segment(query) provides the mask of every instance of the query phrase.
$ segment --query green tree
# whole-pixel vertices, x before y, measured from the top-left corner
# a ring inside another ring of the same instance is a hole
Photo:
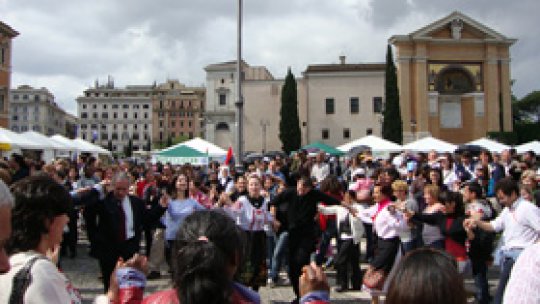
[[[127,145],[126,146],[124,150],[124,153],[126,157],[131,157],[133,153],[133,143],[132,138],[130,138]]]
[[[299,149],[301,144],[301,135],[298,111],[298,102],[296,81],[292,73],[289,67],[282,90],[281,101],[279,132],[279,137],[282,143],[282,150],[288,154],[291,152]]]
[[[533,91],[518,101],[514,102],[513,105],[514,105],[513,110],[518,112],[513,114],[518,116],[518,121],[529,122],[535,122],[540,123],[540,91]]]
[[[387,47],[386,67],[385,80],[385,105],[383,113],[383,117],[382,134],[383,138],[402,145],[403,139],[403,130],[399,99],[399,95],[397,83],[397,77],[396,68],[393,59],[392,49],[389,44]]]

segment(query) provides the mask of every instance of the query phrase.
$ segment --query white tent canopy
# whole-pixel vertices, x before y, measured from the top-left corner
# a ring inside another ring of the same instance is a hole
[[[78,138],[77,138],[72,141],[79,146],[79,151],[84,152],[96,153],[101,154],[111,154],[111,152],[99,146],[93,144],[82,139]]]
[[[167,151],[176,148],[180,146],[187,146],[196,150],[203,153],[207,153],[209,157],[222,157],[226,155],[227,151],[217,146],[212,143],[202,139],[200,137],[196,137],[192,139],[178,144],[167,148],[160,151]]]
[[[424,138],[423,138],[405,145],[403,147],[404,150],[407,150],[419,152],[428,152],[433,150],[439,152],[453,152],[457,149],[456,145],[429,136]]]
[[[502,151],[510,149],[510,146],[508,146],[498,142],[484,137],[467,143],[467,145],[474,145],[482,147],[492,152],[501,153]]]
[[[340,146],[336,148],[344,152],[349,152],[353,148],[361,145],[370,147],[374,151],[382,151],[397,152],[403,150],[403,147],[397,144],[392,142],[373,135],[370,135],[363,137]]]
[[[69,146],[52,138],[50,138],[40,133],[33,131],[28,131],[20,134],[25,137],[25,138],[44,147],[46,147],[55,150],[74,150]]]
[[[538,156],[540,153],[540,141],[535,141],[537,140],[526,143],[515,147],[516,150],[519,155],[528,151],[534,151]]]
[[[44,148],[43,146],[26,138],[22,135],[0,127],[0,142],[8,144],[16,148],[22,149],[41,150]]]
[[[73,140],[67,138],[61,135],[57,134],[55,135],[49,137],[49,138],[64,145],[70,149],[68,150],[75,151],[80,151],[80,150],[77,144],[73,142]]]

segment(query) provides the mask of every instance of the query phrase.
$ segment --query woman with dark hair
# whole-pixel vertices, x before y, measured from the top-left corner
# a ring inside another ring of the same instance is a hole
[[[261,179],[256,175],[251,175],[248,179],[248,195],[239,197],[236,202],[232,202],[226,194],[223,194],[218,203],[235,220],[237,224],[245,233],[247,241],[247,255],[246,259],[242,265],[239,275],[239,281],[252,288],[256,291],[267,283],[266,244],[266,236],[265,227],[273,224],[273,218],[268,208],[269,199],[261,195]]]
[[[177,232],[185,218],[195,211],[204,209],[206,208],[193,199],[189,197],[189,176],[180,173],[174,180],[173,185],[173,189],[170,187],[164,195],[169,195],[171,200],[170,200],[165,216],[165,224],[166,228],[165,231],[166,249],[165,251],[167,260],[171,266],[171,251],[174,246],[174,242]]]
[[[319,227],[322,231],[320,245],[319,243],[318,253],[316,256],[316,261],[317,265],[322,265],[325,259],[331,239],[337,237],[336,215],[334,214],[324,215],[326,214],[319,213]],[[339,181],[335,175],[330,175],[321,182],[320,187],[320,191],[337,199],[342,202],[344,194],[341,185]],[[321,202],[322,206],[326,206],[325,202]],[[327,265],[331,264],[328,261],[326,264]]]
[[[443,192],[448,190],[448,187],[443,183],[442,174],[442,170],[438,168],[431,168],[430,167],[429,172],[428,184],[430,184],[438,186],[440,191]]]
[[[440,202],[445,205],[444,213],[439,212],[430,214],[425,214],[408,211],[405,212],[405,217],[409,219],[438,227],[444,237],[444,248],[457,262],[460,273],[464,273],[467,269],[468,264],[468,258],[465,243],[467,239],[467,233],[462,225],[465,218],[465,208],[461,194],[456,192],[442,192],[439,197]]]
[[[402,213],[395,208],[390,199],[393,191],[391,185],[383,184],[376,184],[373,190],[373,198],[376,204],[369,208],[358,212],[357,215],[363,222],[373,222],[373,228],[376,234],[375,251],[375,255],[368,268],[367,275],[373,272],[384,272],[384,277],[388,277],[395,263],[397,257],[399,257],[400,241],[399,235],[403,230],[407,229],[407,222]],[[369,288],[372,296],[372,303],[378,303],[378,297],[381,291],[387,290],[387,282],[382,281],[376,286],[370,286],[366,285],[366,276],[364,279],[364,285]]]
[[[455,261],[448,255],[440,250],[429,248],[423,248],[412,251],[404,257],[396,269],[395,274],[391,281],[386,298],[385,303],[390,304],[429,304],[433,303],[444,304],[463,304],[467,303],[466,294],[462,277],[457,271]]]
[[[56,266],[46,255],[54,253],[57,258],[60,242],[62,241],[63,231],[69,220],[68,215],[71,209],[72,201],[70,196],[64,187],[49,177],[43,176],[34,176],[19,181],[12,186],[12,193],[15,199],[15,204],[12,210],[11,222],[12,226],[12,233],[7,245],[7,252],[10,257],[11,270],[0,276],[0,303],[80,303],[80,297],[66,277],[59,271]],[[14,286],[14,282],[21,283]],[[31,280],[26,279],[31,276]]]

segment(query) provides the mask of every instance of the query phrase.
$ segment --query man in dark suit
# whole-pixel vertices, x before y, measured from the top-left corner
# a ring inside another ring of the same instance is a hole
[[[112,191],[108,193],[94,189],[92,191],[93,195],[105,196],[103,199],[95,200],[89,200],[94,202],[86,206],[88,212],[90,216],[92,231],[94,238],[92,246],[96,257],[97,256],[103,277],[104,289],[106,292],[109,287],[111,273],[112,273],[119,258],[127,260],[135,254],[139,252],[140,247],[141,235],[143,228],[158,220],[163,214],[167,207],[168,201],[163,199],[151,209],[147,209],[143,201],[135,196],[128,195],[130,183],[129,177],[124,173],[118,173],[112,180]]]

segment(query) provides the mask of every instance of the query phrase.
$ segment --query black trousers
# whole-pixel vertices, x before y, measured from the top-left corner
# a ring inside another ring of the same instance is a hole
[[[309,265],[310,261],[311,253],[315,251],[316,238],[315,237],[315,228],[310,228],[294,230],[289,231],[289,277],[295,294],[298,300],[300,298],[299,287],[299,279],[304,265]]]
[[[103,279],[104,291],[107,292],[109,288],[110,282],[110,277],[113,272],[117,262],[120,257],[125,261],[131,258],[134,254],[139,252],[140,247],[139,242],[136,238],[133,238],[120,243],[112,248],[105,248],[100,251],[99,258],[99,264]]]
[[[353,289],[360,289],[361,285],[361,273],[359,265],[360,259],[360,252],[359,245],[354,243],[353,239],[349,239],[345,240],[338,240],[339,246],[339,250],[337,254],[334,259],[334,262],[336,266],[337,274],[337,282],[340,287],[347,289],[349,285],[349,268],[351,271],[351,285]]]

